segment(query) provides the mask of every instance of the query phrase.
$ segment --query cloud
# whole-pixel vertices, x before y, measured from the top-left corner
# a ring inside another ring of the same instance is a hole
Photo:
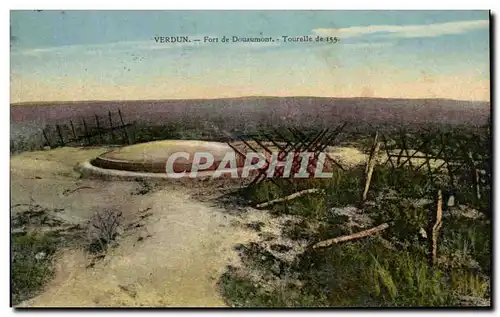
[[[477,29],[486,28],[490,25],[488,20],[475,20],[471,21],[466,21],[439,23],[420,25],[379,25],[359,26],[343,28],[321,28],[313,29],[313,33],[323,36],[336,36],[342,39],[362,36],[367,35],[379,34],[385,37],[410,38],[436,37],[444,35],[457,34],[462,34]]]
[[[62,54],[62,55],[75,53],[92,55],[94,54],[114,52],[129,51],[148,51],[172,49],[176,48],[195,47],[208,44],[209,43],[197,42],[175,43],[158,43],[153,39],[145,41],[125,41],[97,44],[77,44],[48,47],[36,48],[11,48],[11,55],[33,56],[38,57],[47,54],[55,55]]]
[[[205,36],[196,35],[188,37],[193,41],[178,43],[162,43],[156,42],[154,38],[142,41],[125,41],[97,44],[77,44],[48,47],[34,48],[27,48],[13,47],[10,54],[17,56],[26,56],[39,57],[49,55],[57,55],[78,54],[95,55],[103,53],[111,53],[137,51],[154,51],[187,48],[192,47],[192,48],[222,45],[252,49],[256,49],[280,45],[273,43],[234,43],[228,44],[203,42]],[[217,37],[214,35],[208,35],[212,37]],[[194,41],[197,39],[201,41]]]

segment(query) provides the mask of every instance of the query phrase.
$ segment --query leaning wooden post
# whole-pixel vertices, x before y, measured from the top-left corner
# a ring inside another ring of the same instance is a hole
[[[374,148],[372,155],[371,155],[367,164],[367,168],[366,179],[365,185],[362,197],[362,202],[365,202],[367,198],[367,195],[369,188],[371,182],[372,176],[376,162],[377,155],[380,148],[381,143],[377,142]]]
[[[442,217],[443,213],[442,208],[443,202],[442,191],[440,188],[437,193],[437,201],[435,213],[431,209],[431,214],[429,227],[431,228],[431,232],[430,251],[430,265],[433,266],[437,263],[437,244],[439,231],[442,226]]]
[[[42,129],[42,133],[46,141],[48,146],[51,148],[52,148],[52,146],[45,130],[45,129],[46,128]]]
[[[61,146],[65,146],[64,138],[63,138],[60,126],[57,124],[56,123],[56,127],[58,135],[60,140]]]
[[[371,146],[369,160],[370,162],[372,157],[376,146],[378,138],[378,131],[376,131],[373,142]],[[368,173],[369,165],[368,163],[365,168],[365,176]]]
[[[410,168],[411,169],[413,169],[413,165],[411,160],[412,156],[409,151],[408,148],[406,136],[406,130],[403,130],[401,137],[402,144],[402,148],[403,148],[405,153],[408,158],[403,164],[404,165],[407,161]]]
[[[122,115],[120,109],[118,109],[118,113],[120,118],[120,121],[122,126],[121,126],[124,132],[124,134],[128,144],[131,144],[131,140],[130,140],[127,132],[127,128],[124,123]]]
[[[387,157],[387,159],[383,165],[386,165],[388,161],[392,167],[394,170],[395,166],[391,158],[391,154],[389,150],[388,142],[385,136],[385,135],[382,134],[382,138],[384,143],[384,146]]]

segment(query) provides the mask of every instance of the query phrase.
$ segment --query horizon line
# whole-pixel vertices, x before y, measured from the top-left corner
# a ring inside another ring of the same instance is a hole
[[[327,99],[377,99],[400,100],[438,100],[459,101],[468,102],[487,103],[491,103],[491,98],[488,100],[481,100],[459,99],[437,97],[427,98],[413,98],[409,97],[405,98],[385,97],[365,97],[361,96],[355,97],[341,97],[309,96],[294,96],[252,95],[247,96],[231,97],[200,98],[193,98],[149,99],[93,99],[71,100],[38,101],[26,101],[10,103],[11,106],[31,106],[51,104],[73,104],[85,102],[91,103],[106,102],[134,102],[157,101],[155,102],[164,101],[183,101],[206,100],[217,100],[240,99],[263,98],[279,98],[283,99],[288,98],[304,98]]]

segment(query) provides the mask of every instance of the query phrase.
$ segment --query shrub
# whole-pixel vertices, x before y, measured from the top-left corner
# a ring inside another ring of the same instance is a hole
[[[122,213],[114,211],[108,210],[103,211],[95,213],[89,223],[90,224],[89,231],[89,243],[88,248],[89,252],[96,253],[105,252],[108,248],[111,243],[117,238],[118,234],[118,229],[120,225]]]
[[[52,263],[52,259],[56,249],[56,239],[50,235],[44,235],[33,233],[26,233],[28,234],[12,237],[12,251],[11,284],[12,302],[14,305],[35,295],[49,279],[53,275]]]

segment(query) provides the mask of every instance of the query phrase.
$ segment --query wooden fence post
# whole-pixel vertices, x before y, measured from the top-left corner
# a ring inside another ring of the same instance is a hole
[[[131,144],[127,131],[127,129],[124,123],[120,109],[118,109],[118,113],[120,118],[120,121],[122,126],[121,126],[124,132],[125,137],[127,141],[127,144]]]
[[[113,144],[114,142],[115,144],[115,137],[114,130],[113,126],[112,117],[111,111],[108,110],[108,114],[110,127],[110,131]]]
[[[73,136],[75,143],[77,140],[77,136],[75,130],[74,125],[71,119],[70,122],[70,123],[72,131]]]
[[[372,143],[370,151],[369,160],[370,162],[372,157],[376,146],[378,138],[378,131],[376,131],[373,142]],[[368,163],[365,167],[365,176],[368,173],[369,165]]]
[[[380,147],[381,143],[380,142],[376,142],[375,146],[367,164],[366,172],[365,177],[366,175],[366,180],[364,189],[362,197],[362,201],[363,203],[366,201],[369,188],[371,182],[372,176],[376,162],[376,158],[378,154]],[[376,139],[378,137],[375,137],[375,141]]]
[[[91,141],[88,131],[87,125],[85,119],[83,119],[83,123],[84,127],[85,138],[87,139],[87,144],[90,145],[91,145]]]
[[[63,138],[60,126],[57,123],[56,126],[57,131],[60,141],[61,146],[65,146],[64,138]]]
[[[437,262],[437,244],[439,231],[442,226],[442,219],[443,213],[442,208],[443,202],[442,191],[440,188],[437,193],[436,208],[435,215],[433,210],[430,211],[432,216],[428,218],[430,218],[429,228],[431,229],[431,239],[429,242],[430,249],[429,260],[429,265],[434,266]]]
[[[97,114],[95,114],[96,124],[98,134],[100,138],[102,145],[104,142],[104,141],[101,129],[100,130],[99,118]]]
[[[49,147],[52,148],[52,146],[48,137],[46,133],[45,129],[46,128],[42,129],[42,133]]]

